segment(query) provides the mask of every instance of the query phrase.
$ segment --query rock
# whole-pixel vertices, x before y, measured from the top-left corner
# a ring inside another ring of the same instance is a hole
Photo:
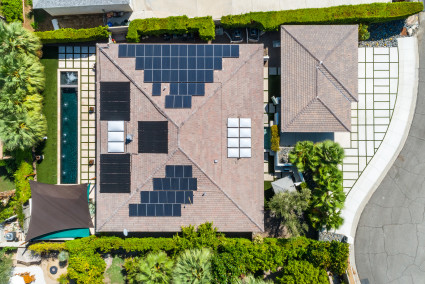
[[[405,25],[411,26],[418,23],[418,16],[416,15],[411,15],[413,16],[409,16],[406,20],[405,23],[407,24]]]
[[[400,34],[402,36],[407,36],[407,31],[406,27],[403,27],[403,28]]]
[[[410,27],[407,31],[408,35],[411,36],[412,36],[413,32],[413,29],[411,28]]]

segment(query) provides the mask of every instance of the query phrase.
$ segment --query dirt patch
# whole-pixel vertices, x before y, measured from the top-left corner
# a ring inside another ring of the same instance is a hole
[[[60,28],[70,28],[77,29],[88,28],[92,28],[104,25],[104,18],[103,14],[95,14],[75,15],[59,16],[53,17],[43,10],[34,10],[34,16],[37,27],[37,31],[46,31],[53,30],[52,19],[57,19]]]

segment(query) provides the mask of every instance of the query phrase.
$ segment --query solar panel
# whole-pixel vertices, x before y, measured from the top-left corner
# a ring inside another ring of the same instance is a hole
[[[188,73],[188,71],[186,70],[179,70],[178,72],[179,76],[179,80],[182,81],[187,81]]]
[[[171,204],[164,204],[164,216],[173,216],[173,205]]]
[[[198,58],[200,56],[204,56],[204,45],[198,45],[196,46],[197,48],[197,54]]]
[[[191,108],[192,98],[191,96],[183,96],[183,108]]]
[[[178,93],[179,88],[179,84],[175,83],[170,83],[170,95],[177,95]]]
[[[170,56],[170,45],[162,45],[162,56]]]
[[[137,45],[136,48],[136,56],[139,57],[143,57],[144,55],[144,45]]]
[[[155,191],[150,191],[149,194],[150,195],[149,202],[152,203],[158,203],[159,201],[159,192]]]
[[[204,64],[206,70],[212,70],[214,68],[213,61],[213,57],[205,57],[205,61],[204,59],[205,64],[205,66]]]
[[[167,203],[167,192],[165,191],[160,191],[159,194],[159,203]]]
[[[162,204],[157,204],[156,207],[156,215],[157,217],[161,217],[164,216],[164,205]]]
[[[174,99],[174,106],[172,107],[177,108],[182,108],[183,106],[183,100],[181,96],[175,96]]]
[[[174,166],[175,170],[175,177],[183,177],[183,166],[179,165],[180,166]]]
[[[187,93],[187,84],[185,83],[180,83],[178,84],[179,86],[179,90],[178,94],[181,95],[186,95]]]
[[[138,153],[168,153],[168,121],[138,121]],[[165,96],[168,97],[175,97],[173,96]]]
[[[130,121],[130,82],[100,82],[100,120],[119,120]]]
[[[170,69],[171,61],[170,57],[162,57],[162,61],[161,63],[162,69]],[[169,80],[164,80],[164,82],[168,81]]]
[[[205,48],[205,56],[213,56],[213,45],[206,45]]]
[[[187,45],[179,45],[179,55],[180,57],[184,57],[187,56]]]
[[[162,181],[162,189],[165,190],[171,190],[171,182],[170,178],[163,178]]]
[[[180,181],[180,190],[188,190],[188,178],[181,178]]]
[[[222,45],[214,45],[214,56],[219,57],[223,56],[222,55]]]
[[[223,45],[223,55],[221,56],[228,58],[226,57],[230,57],[230,45]]]
[[[130,44],[129,46],[128,44],[127,51],[127,57],[135,57],[135,45]]]
[[[195,178],[189,178],[189,184],[188,189],[191,190],[197,190],[197,179]]]
[[[153,56],[161,56],[162,52],[162,50],[161,45],[154,45],[153,48]]]
[[[162,179],[160,178],[153,178],[153,190],[160,190],[164,189],[162,187]]]
[[[209,70],[205,71],[205,82],[210,83],[214,82],[213,81],[213,72],[212,70]]]
[[[151,217],[152,217],[156,216],[155,211],[156,211],[155,208],[156,208],[155,204],[147,204],[147,212],[146,216]]]
[[[147,205],[145,204],[138,204],[138,216],[141,217],[146,216],[147,212],[146,213]]]
[[[137,210],[138,208],[137,204],[129,204],[129,216],[132,217],[138,216]]]
[[[161,70],[153,70],[153,82],[161,82]]]
[[[179,204],[174,204],[173,207],[173,216],[176,217],[181,217],[181,205]]]
[[[222,58],[220,57],[214,57],[214,70],[222,70]]]
[[[141,191],[141,203],[149,203],[149,191]]]
[[[232,45],[231,48],[231,57],[239,57],[239,46],[237,45]]]
[[[118,48],[118,57],[120,58],[127,57],[127,44],[120,44]]]
[[[152,69],[153,67],[153,58],[151,57],[145,57],[145,69]]]
[[[174,104],[174,96],[166,96],[165,99],[165,108],[173,108]]]
[[[136,57],[136,65],[135,69],[138,70],[143,70],[144,68],[144,57]]]
[[[161,94],[161,83],[153,83],[152,90],[152,95],[155,96],[160,96]]]
[[[153,80],[153,76],[152,78],[153,71],[151,70],[145,70],[144,73],[144,81],[147,82],[152,82]],[[146,65],[146,60],[145,63]]]
[[[130,193],[130,185],[131,181],[130,170],[130,154],[101,154],[100,157],[100,193]]]
[[[176,203],[183,204],[185,201],[185,192],[183,191],[176,191]]]
[[[188,55],[191,56],[196,56],[196,46],[194,45],[188,45]]]
[[[145,57],[149,57],[153,56],[153,46],[151,45],[145,45]]]
[[[175,190],[179,190],[180,184],[180,180],[177,178],[171,178],[171,189]]]
[[[196,63],[196,57],[188,57],[188,69],[196,69],[197,64]]]
[[[176,201],[176,192],[174,191],[168,191],[166,192],[167,194],[167,203],[175,203]]]
[[[179,58],[177,57],[171,57],[171,69],[178,69],[179,67]]]
[[[184,203],[187,204],[192,204],[193,202],[193,191],[184,191],[185,195],[185,198]]]
[[[154,57],[153,60],[153,69],[161,69],[161,57]]]

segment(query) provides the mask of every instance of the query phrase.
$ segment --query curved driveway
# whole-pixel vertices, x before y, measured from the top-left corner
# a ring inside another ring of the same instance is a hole
[[[425,131],[425,40],[419,37],[419,82],[417,102],[412,125],[404,147],[386,176],[371,198],[361,215],[355,238],[355,255],[357,271],[362,284],[372,283],[379,284],[397,283],[404,284],[425,284]]]

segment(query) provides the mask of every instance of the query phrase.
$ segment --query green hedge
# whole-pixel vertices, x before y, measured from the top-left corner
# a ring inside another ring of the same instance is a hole
[[[379,3],[355,5],[347,5],[324,8],[315,8],[292,10],[264,12],[255,12],[239,15],[230,15],[221,17],[221,23],[225,28],[250,27],[254,27],[268,31],[274,31],[278,30],[280,25],[285,24],[352,24],[365,23],[382,22],[405,18],[413,14],[415,14],[423,10],[423,4],[420,2],[401,2],[397,3]]]
[[[183,34],[189,32],[198,32],[202,40],[213,40],[215,37],[215,26],[211,16],[205,17],[189,18],[186,16],[173,16],[165,18],[160,18],[138,19],[131,21],[128,29],[127,38],[128,42],[140,42],[140,35],[151,35],[156,36],[167,33],[172,34]]]
[[[1,7],[1,11],[3,15],[6,19],[6,21],[10,23],[16,21],[23,21],[22,1],[18,0],[2,0],[0,3]]]
[[[277,125],[273,125],[272,127],[271,125],[271,150],[277,152],[279,151],[280,142],[280,138],[278,126]]]
[[[108,28],[107,26],[98,26],[100,27],[85,29],[73,29],[69,28],[56,30],[52,31],[36,32],[34,33],[39,37],[43,44],[50,43],[55,43],[78,42],[82,42],[102,40],[108,39],[109,35]]]
[[[77,283],[102,283],[105,264],[100,254],[110,254],[125,256],[129,254],[133,256],[143,256],[150,252],[164,251],[173,259],[186,249],[207,247],[215,254],[212,265],[213,273],[216,277],[214,283],[227,283],[226,278],[230,275],[237,277],[243,274],[252,273],[261,273],[265,271],[276,271],[279,267],[284,267],[291,261],[305,261],[311,264],[314,268],[322,271],[331,270],[335,274],[343,274],[347,268],[348,252],[348,244],[336,242],[321,242],[303,237],[288,239],[260,238],[253,241],[240,238],[227,238],[216,230],[210,222],[199,226],[196,231],[193,226],[182,228],[182,232],[172,238],[136,238],[100,237],[92,236],[66,242],[62,244],[52,243],[39,243],[31,245],[29,249],[42,253],[47,253],[51,251],[67,250],[70,256],[68,270],[68,277],[76,280]],[[227,277],[218,277],[218,275],[227,275]]]

